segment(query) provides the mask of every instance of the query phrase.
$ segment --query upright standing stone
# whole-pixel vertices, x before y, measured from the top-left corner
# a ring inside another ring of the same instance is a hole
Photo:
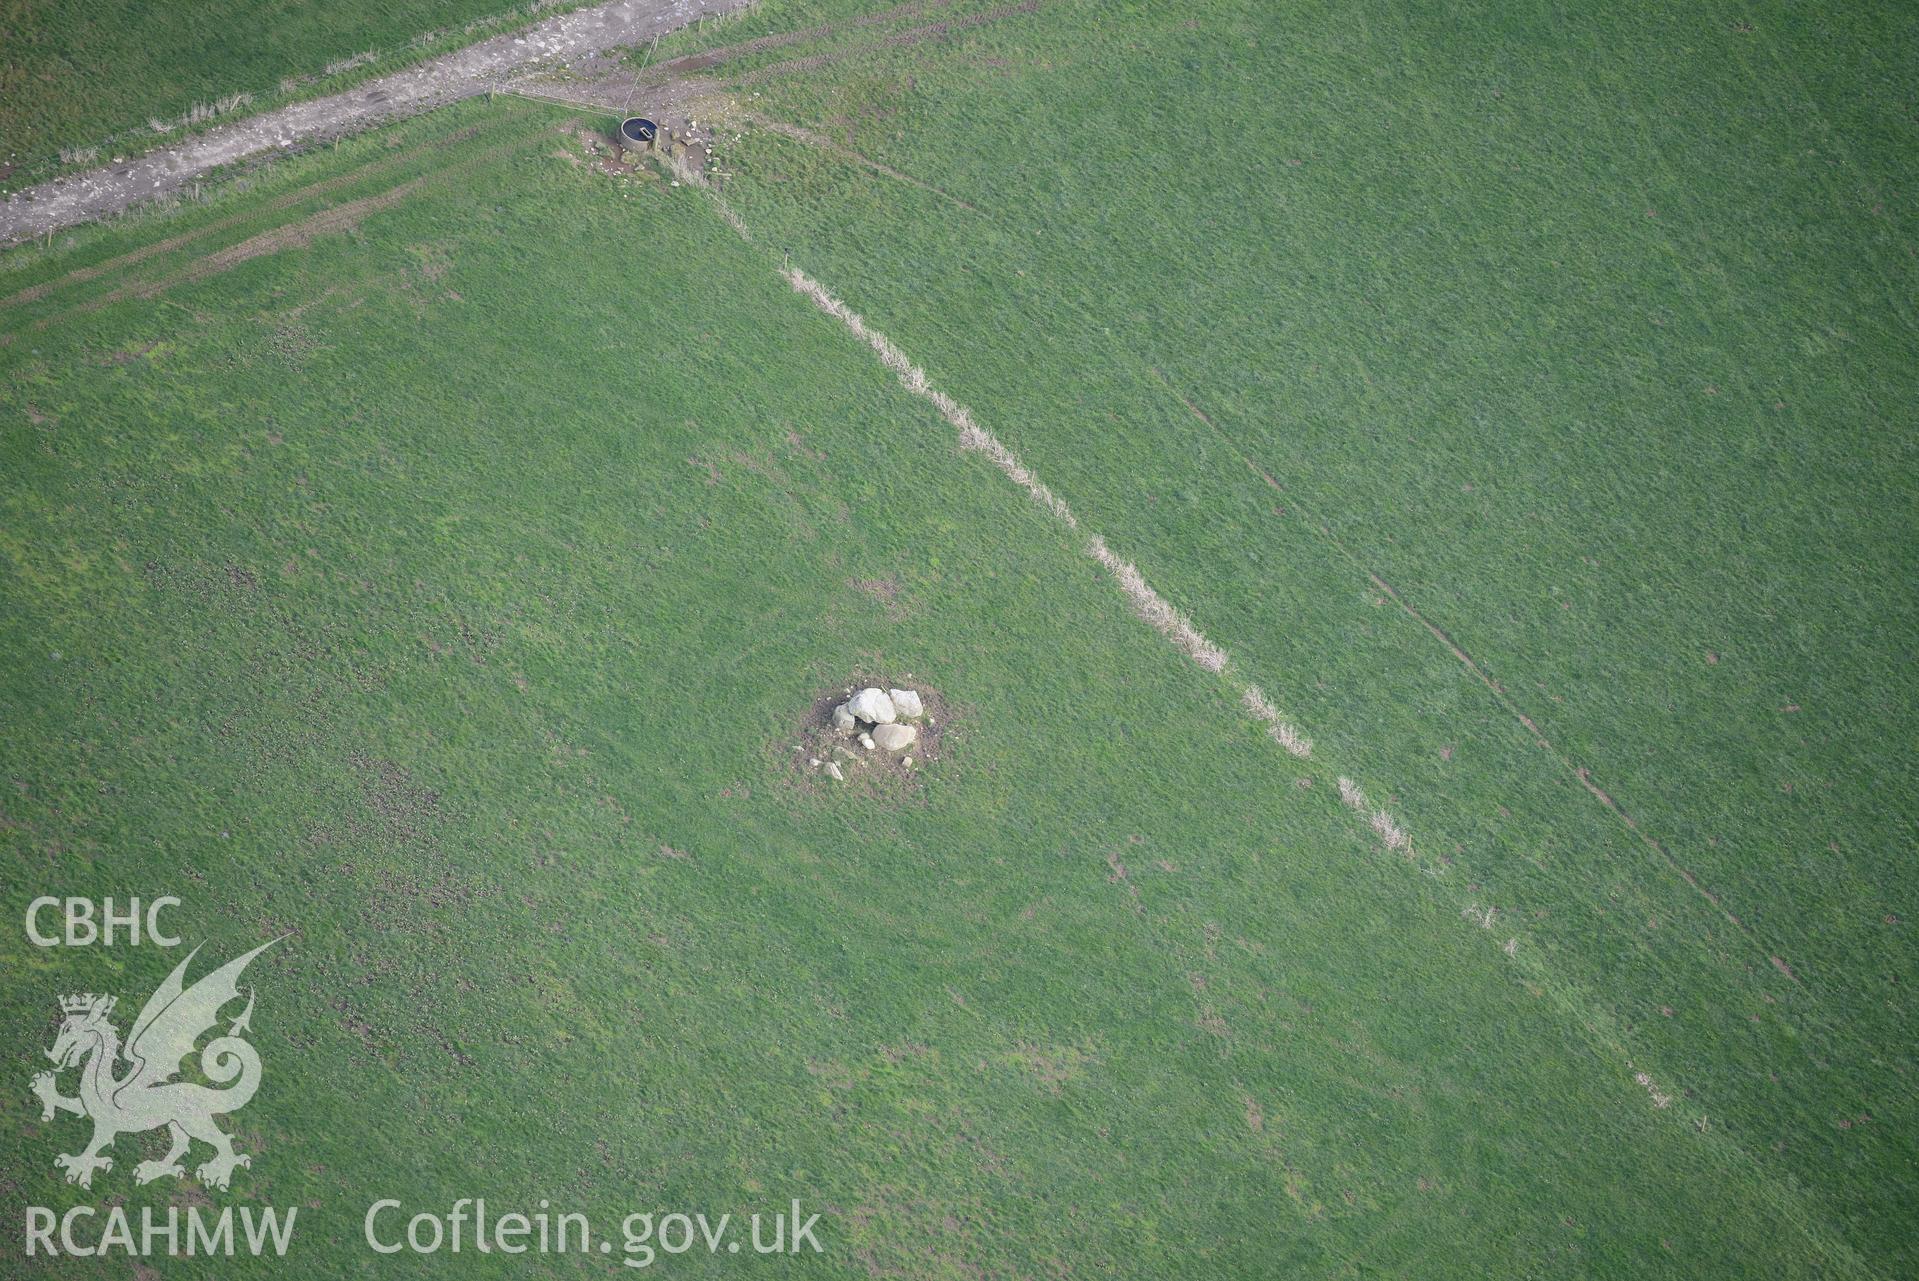
[[[917,729],[913,726],[901,724],[887,724],[876,727],[872,734],[872,739],[879,748],[889,752],[900,752],[911,746],[917,741]]]

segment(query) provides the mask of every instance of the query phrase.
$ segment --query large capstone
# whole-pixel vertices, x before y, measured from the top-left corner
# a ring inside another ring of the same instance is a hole
[[[898,713],[892,700],[886,692],[878,688],[868,687],[855,694],[846,705],[851,714],[861,721],[876,724],[887,724],[898,720]]]

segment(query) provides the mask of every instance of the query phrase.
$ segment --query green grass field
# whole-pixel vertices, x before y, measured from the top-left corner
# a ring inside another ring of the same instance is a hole
[[[217,959],[288,933],[256,966],[263,1090],[230,1127],[255,1160],[214,1203],[303,1206],[294,1256],[310,1276],[560,1273],[610,1260],[373,1255],[359,1224],[376,1196],[443,1213],[457,1197],[581,1210],[605,1228],[632,1210],[822,1210],[821,1276],[1906,1276],[1919,1267],[1913,1044],[1913,592],[1914,213],[1902,184],[1918,81],[1910,19],[1884,14],[1361,8],[956,3],[721,62],[712,70],[752,120],[717,156],[737,236],[710,191],[584,164],[569,113],[517,101],[475,102],[275,166],[244,191],[0,256],[0,653],[0,842],[15,919],[35,894],[179,894],[178,922]],[[156,948],[47,952],[4,930],[0,1033],[21,1052],[0,1112],[0,1209],[204,1201],[192,1185],[133,1187],[134,1136],[90,1192],[64,1185],[51,1160],[84,1140],[82,1120],[43,1121],[26,1087],[69,990],[145,995],[179,959]],[[797,726],[823,691],[911,672],[950,708],[941,755],[910,787],[837,788],[792,761]],[[1065,530],[779,276],[789,264],[816,276],[893,340],[1073,507]],[[1142,621],[1081,545],[1097,532],[1234,657],[1227,678],[1199,670]],[[1239,679],[1256,681],[1315,741],[1309,760],[1284,754],[1237,705]],[[706,46],[838,20],[873,5],[768,5]],[[1390,852],[1338,798],[1342,774],[1394,811],[1419,857]],[[775,1261],[692,1252],[656,1265],[677,1276],[782,1271]],[[163,1260],[162,1276],[252,1275],[272,1261]],[[35,1276],[95,1276],[102,1260],[32,1260]]]

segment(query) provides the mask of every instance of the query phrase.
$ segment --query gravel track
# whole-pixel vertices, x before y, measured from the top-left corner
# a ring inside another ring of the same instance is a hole
[[[0,244],[17,242],[96,219],[176,191],[216,169],[271,153],[291,151],[506,86],[515,77],[650,40],[703,18],[745,8],[752,0],[614,0],[553,18],[517,33],[495,37],[335,95],[301,102],[240,120],[111,166],[59,178],[9,195],[0,207]]]

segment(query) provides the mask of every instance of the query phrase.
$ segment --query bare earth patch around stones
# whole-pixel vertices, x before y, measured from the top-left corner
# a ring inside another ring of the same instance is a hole
[[[808,791],[841,790],[902,796],[919,790],[929,768],[944,761],[950,727],[948,703],[937,690],[908,674],[890,680],[860,674],[817,695],[781,746],[787,775]]]

